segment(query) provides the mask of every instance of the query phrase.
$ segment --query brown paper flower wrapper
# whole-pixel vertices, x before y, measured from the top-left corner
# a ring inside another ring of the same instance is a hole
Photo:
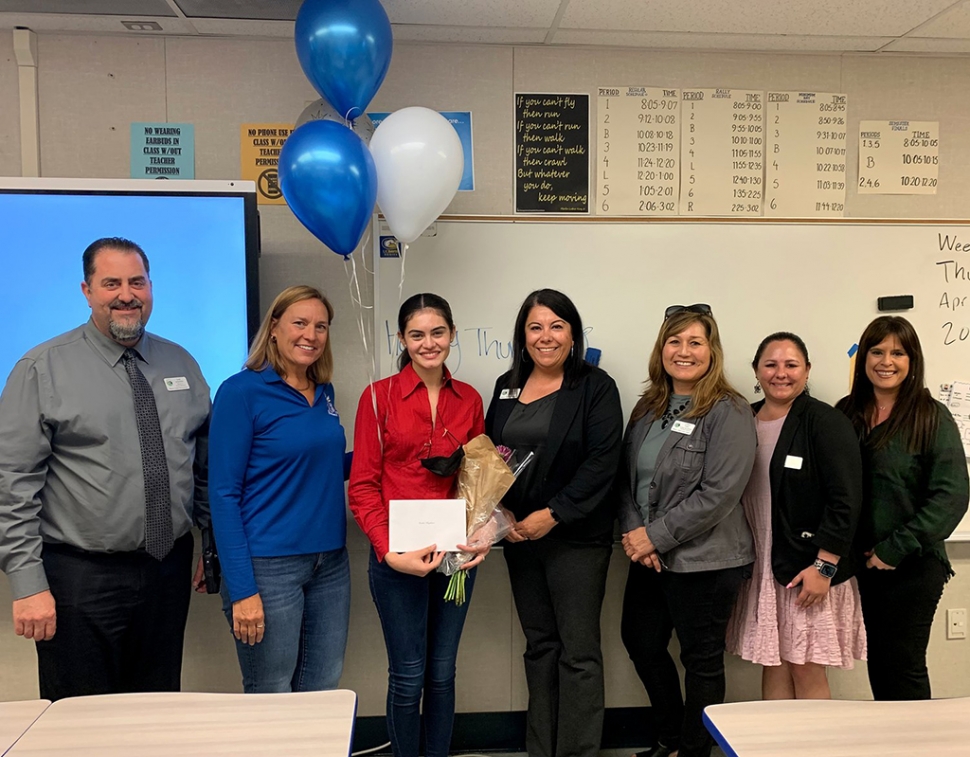
[[[504,496],[514,483],[518,474],[531,460],[532,454],[517,466],[514,472],[489,438],[484,434],[471,439],[464,447],[465,453],[458,476],[456,497],[466,501],[466,536],[476,538],[468,543],[473,546],[498,543],[511,529],[511,523],[498,506]],[[461,605],[465,602],[464,587],[465,572],[459,569],[475,556],[470,553],[459,552],[447,554],[439,567],[439,571],[452,576],[444,598]]]

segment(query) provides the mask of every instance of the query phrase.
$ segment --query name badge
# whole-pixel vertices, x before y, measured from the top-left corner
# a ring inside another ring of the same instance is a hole
[[[178,391],[189,390],[190,386],[185,376],[180,377],[163,378],[165,386],[168,391]]]
[[[694,429],[696,424],[680,420],[676,420],[673,424],[671,428],[673,432],[685,435],[691,435]]]
[[[499,399],[502,400],[512,399],[516,399],[520,396],[521,390],[517,388],[515,389],[503,389],[500,393]]]
[[[791,469],[798,470],[802,469],[803,458],[799,456],[788,455],[785,460],[784,467]]]

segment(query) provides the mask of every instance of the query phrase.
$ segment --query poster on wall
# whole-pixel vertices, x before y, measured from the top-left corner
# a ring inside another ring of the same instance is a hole
[[[132,122],[131,127],[130,147],[131,151],[130,168],[131,178],[140,179],[194,179],[194,160],[195,155],[194,124]]]
[[[939,174],[939,122],[897,120],[893,121],[861,121],[859,128],[859,169],[858,194],[936,194]]]
[[[474,191],[474,164],[472,118],[472,113],[467,111],[438,111],[441,115],[449,121],[458,133],[462,145],[464,162],[464,169],[458,191]],[[391,113],[385,112],[367,113],[375,128]]]
[[[589,213],[589,94],[516,93],[514,99],[515,213]]]
[[[293,130],[293,124],[265,123],[241,124],[240,137],[241,179],[255,181],[257,189],[257,203],[262,204],[271,204],[282,205],[286,204],[279,185],[278,166],[280,152],[287,138]]]

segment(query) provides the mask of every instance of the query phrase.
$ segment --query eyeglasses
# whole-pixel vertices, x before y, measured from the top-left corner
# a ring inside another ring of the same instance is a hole
[[[713,316],[712,310],[709,304],[698,303],[691,305],[672,305],[667,307],[664,314],[664,321],[675,315],[684,312],[695,313],[709,316]]]

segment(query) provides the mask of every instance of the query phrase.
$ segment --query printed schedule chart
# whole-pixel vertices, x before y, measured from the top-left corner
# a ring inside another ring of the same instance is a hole
[[[680,186],[680,90],[675,88],[639,87],[599,87],[598,92],[597,115],[596,211],[598,215],[642,216],[669,216],[678,214]]]
[[[841,217],[844,213],[846,190],[846,94],[801,92],[768,92],[766,107],[767,143],[765,217]]]

